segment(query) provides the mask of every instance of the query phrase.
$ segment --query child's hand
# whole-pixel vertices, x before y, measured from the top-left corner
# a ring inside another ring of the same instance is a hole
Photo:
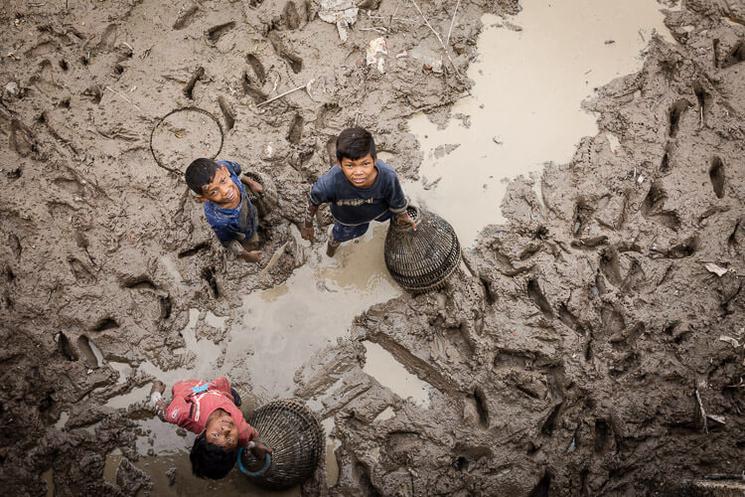
[[[305,221],[300,229],[302,238],[309,241],[314,242],[314,229],[313,224]]]
[[[261,442],[258,442],[251,450],[252,453],[259,461],[263,461],[267,453],[270,454],[273,452],[272,449]]]
[[[249,188],[253,193],[261,193],[264,191],[263,186],[252,178],[248,176],[244,176],[244,182]]]
[[[406,211],[396,215],[396,222],[402,225],[407,224],[411,227],[413,231],[417,230],[416,226],[418,225],[416,223],[409,215]]]
[[[244,250],[242,254],[238,256],[247,262],[256,263],[260,262],[262,255],[262,251],[258,250],[250,251],[246,251]]]

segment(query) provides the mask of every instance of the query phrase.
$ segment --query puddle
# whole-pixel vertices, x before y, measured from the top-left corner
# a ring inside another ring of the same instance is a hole
[[[127,379],[132,375],[133,369],[129,363],[113,361],[108,361],[108,365],[117,372],[119,376],[117,380],[117,384],[122,384],[126,383]]]
[[[277,287],[248,295],[244,298],[243,315],[231,329],[225,364],[234,366],[228,373],[231,378],[244,380],[253,386],[255,395],[266,398],[286,397],[292,392],[294,371],[316,352],[339,337],[346,336],[355,316],[377,303],[384,302],[401,294],[400,290],[390,278],[384,264],[383,248],[387,224],[372,225],[370,232],[359,241],[343,245],[332,259],[325,256],[325,244],[315,242],[309,262],[295,272],[287,282]]]
[[[237,471],[233,471],[224,479],[217,481],[202,479],[192,476],[188,451],[169,455],[147,456],[141,457],[133,464],[138,468],[146,472],[152,478],[153,486],[151,494],[160,497],[202,497],[208,495],[219,495],[225,497],[262,497],[266,496],[287,497],[300,497],[300,486],[284,491],[269,491],[263,490],[251,484],[248,479]],[[107,457],[104,469],[104,478],[111,483],[115,482],[117,469],[123,457],[120,451],[114,450]],[[175,476],[172,485],[170,474]]]
[[[388,407],[378,414],[374,420],[374,422],[384,421],[385,420],[393,418],[396,414],[394,409],[390,406],[388,406]]]
[[[322,423],[326,436],[325,457],[326,477],[328,486],[333,487],[338,482],[339,474],[339,468],[338,461],[335,454],[336,449],[341,446],[341,442],[331,434],[335,427],[335,423],[333,417],[330,417],[323,420]]]
[[[106,402],[105,406],[114,409],[125,409],[131,405],[147,400],[151,387],[150,383],[143,386],[134,388],[129,392],[125,394],[116,396],[111,398]]]
[[[59,418],[54,425],[57,430],[63,430],[66,424],[69,419],[69,413],[65,411],[62,411]]]
[[[429,384],[412,374],[386,350],[381,346],[373,342],[363,341],[366,351],[366,361],[363,371],[374,378],[382,385],[388,388],[397,395],[404,399],[410,398],[415,403],[424,407],[429,407],[432,388]]]
[[[41,478],[46,484],[46,497],[54,497],[55,493],[54,476],[53,469],[51,468],[41,474]]]
[[[410,122],[410,128],[420,141],[425,157],[419,172],[421,181],[404,185],[411,198],[442,215],[453,224],[463,245],[468,246],[474,242],[479,230],[488,224],[503,222],[499,205],[507,187],[503,179],[540,171],[547,161],[565,163],[571,160],[580,137],[597,134],[595,116],[581,109],[581,102],[592,94],[594,89],[617,77],[636,71],[643,65],[640,51],[646,47],[654,30],[672,42],[672,37],[664,25],[660,5],[652,0],[567,0],[560,2],[523,0],[523,12],[509,19],[509,23],[519,26],[520,32],[504,26],[504,19],[491,15],[484,16],[484,29],[478,41],[479,59],[469,67],[468,76],[476,82],[471,95],[454,105],[450,124],[441,131],[422,114],[414,116]],[[469,117],[470,128],[457,118],[459,114]],[[429,191],[423,187],[439,180]]]

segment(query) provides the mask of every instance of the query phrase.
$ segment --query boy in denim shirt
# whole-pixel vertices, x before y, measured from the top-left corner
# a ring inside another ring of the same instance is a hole
[[[307,215],[301,230],[303,238],[313,241],[313,219],[320,205],[327,202],[331,203],[331,212],[335,220],[327,247],[327,256],[332,257],[341,243],[360,237],[366,232],[371,221],[383,222],[395,216],[397,222],[410,224],[415,230],[415,223],[407,214],[408,203],[394,169],[376,158],[376,149],[373,137],[367,130],[357,127],[343,130],[339,135],[336,142],[336,158],[338,162],[312,186]]]
[[[216,161],[204,158],[200,158],[193,161],[186,169],[185,178],[188,185],[197,195],[197,200],[204,202],[205,217],[220,241],[229,251],[248,262],[259,262],[262,254],[258,249],[248,250],[245,245],[258,243],[258,218],[256,208],[249,199],[247,188],[254,193],[261,193],[264,189],[259,183],[246,176],[240,176],[241,166],[235,162],[220,160]]]

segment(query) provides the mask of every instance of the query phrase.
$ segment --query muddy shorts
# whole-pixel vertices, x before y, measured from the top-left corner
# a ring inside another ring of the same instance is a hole
[[[335,241],[340,242],[344,242],[355,239],[365,234],[369,227],[370,223],[353,226],[344,225],[337,222],[335,222],[332,229],[332,236]],[[373,221],[383,222],[389,220],[392,216],[391,211],[386,211]]]

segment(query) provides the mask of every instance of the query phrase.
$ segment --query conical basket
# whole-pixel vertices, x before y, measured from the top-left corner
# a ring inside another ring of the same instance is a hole
[[[271,460],[268,469],[252,472],[245,469],[260,467],[265,463],[256,459],[250,451],[243,450],[240,456],[241,470],[256,484],[266,488],[275,489],[287,488],[301,483],[312,476],[323,453],[325,442],[323,428],[313,413],[304,403],[294,400],[277,400],[257,408],[249,422],[259,433],[260,440],[272,449]]]
[[[388,229],[385,242],[385,263],[393,279],[405,289],[415,293],[421,293],[442,287],[458,266],[461,258],[461,248],[455,232],[451,225],[438,215],[410,205],[407,212],[417,223],[416,232],[408,225],[402,225],[392,220]]]

